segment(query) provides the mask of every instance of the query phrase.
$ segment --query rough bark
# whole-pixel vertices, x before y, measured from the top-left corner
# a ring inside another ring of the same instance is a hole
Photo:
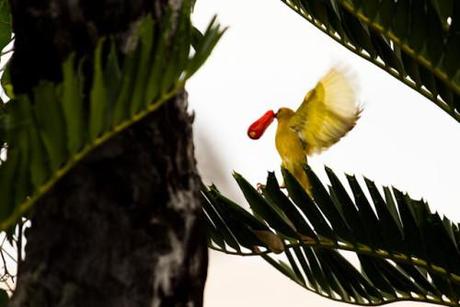
[[[15,34],[15,51],[11,64],[11,78],[16,92],[26,92],[41,79],[56,81],[60,79],[60,62],[72,52],[76,52],[78,56],[83,56],[92,50],[100,37],[110,34],[115,36],[121,45],[129,41],[133,24],[144,14],[149,13],[159,16],[161,15],[161,8],[168,2],[164,0],[97,0],[10,0],[13,19],[13,30]]]
[[[66,176],[36,205],[31,217],[32,225],[26,234],[27,243],[25,260],[19,264],[17,288],[10,304],[14,307],[35,306],[201,306],[207,263],[207,249],[199,199],[200,180],[196,170],[192,137],[191,118],[187,112],[186,93],[182,93],[149,116],[109,141],[96,150]],[[128,38],[130,24],[146,11],[156,6],[161,9],[168,2],[163,0],[153,1],[109,1],[84,1],[44,0],[40,1],[12,0],[14,27],[16,34],[16,54],[11,68],[15,90],[25,92],[40,79],[59,80],[59,72],[55,69],[68,52],[76,49],[83,54],[92,47],[95,41],[89,33],[103,34],[117,32],[121,40]],[[112,13],[128,7],[124,25],[119,24],[120,14]],[[69,17],[69,8],[81,10],[70,15],[80,16],[77,27]],[[32,61],[42,56],[46,58],[41,62]],[[52,70],[44,71],[46,66]],[[55,30],[56,25],[63,27]]]

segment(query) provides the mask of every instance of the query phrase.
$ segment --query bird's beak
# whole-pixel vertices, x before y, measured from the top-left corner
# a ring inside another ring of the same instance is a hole
[[[268,111],[261,117],[252,124],[250,126],[248,130],[248,136],[252,139],[259,139],[263,134],[268,127],[273,121],[276,116],[276,114],[271,110],[269,111]]]

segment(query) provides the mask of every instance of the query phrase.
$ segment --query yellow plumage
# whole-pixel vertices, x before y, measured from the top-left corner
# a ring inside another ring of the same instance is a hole
[[[361,110],[356,100],[355,90],[350,77],[342,70],[333,68],[318,82],[314,89],[307,93],[301,105],[296,112],[288,108],[280,108],[276,115],[278,126],[276,133],[276,147],[282,159],[282,166],[288,170],[310,194],[310,183],[303,169],[307,161],[307,156],[321,151],[333,145],[349,131],[354,127],[359,117]]]

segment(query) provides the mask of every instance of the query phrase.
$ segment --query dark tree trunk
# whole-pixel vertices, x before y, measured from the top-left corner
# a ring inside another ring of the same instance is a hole
[[[187,95],[183,92],[142,121],[124,131],[97,149],[58,183],[36,206],[31,216],[32,226],[27,232],[26,259],[20,263],[17,288],[9,306],[181,306],[201,306],[207,265],[207,249],[199,198],[200,179],[196,170],[192,137],[191,118],[187,112]],[[75,50],[82,56],[91,49],[99,37],[108,33],[115,33],[121,45],[129,38],[131,26],[139,17],[149,11],[159,17],[168,0],[100,0],[11,0],[16,38],[15,54],[11,68],[13,84],[17,92],[26,92],[41,79],[60,80],[59,63],[70,52]],[[177,8],[177,1],[170,0]]]

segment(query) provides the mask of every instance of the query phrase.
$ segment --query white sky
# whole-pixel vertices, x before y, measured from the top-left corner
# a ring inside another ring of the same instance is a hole
[[[460,145],[455,140],[460,140],[460,125],[431,102],[376,67],[347,50],[322,33],[278,0],[197,0],[193,21],[202,30],[214,14],[218,14],[219,21],[229,29],[206,64],[188,84],[190,106],[196,113],[195,134],[198,165],[206,182],[214,182],[233,198],[243,202],[231,175],[233,170],[238,171],[254,184],[265,180],[267,170],[279,170],[280,160],[274,146],[275,124],[258,142],[247,139],[246,132],[248,125],[268,110],[286,106],[296,108],[305,94],[331,65],[342,63],[350,67],[357,75],[361,90],[360,97],[365,109],[355,129],[328,151],[310,159],[312,167],[324,179],[323,165],[328,165],[339,174],[345,172],[367,177],[382,185],[392,185],[417,197],[422,197],[428,201],[433,209],[439,211],[455,221],[460,220],[460,211],[457,207],[458,188],[456,175],[460,173]],[[205,296],[205,307],[246,307],[263,306],[267,307],[344,306],[311,293],[296,285],[258,258],[228,256],[212,252]],[[415,306],[415,303],[398,303],[393,306]]]

